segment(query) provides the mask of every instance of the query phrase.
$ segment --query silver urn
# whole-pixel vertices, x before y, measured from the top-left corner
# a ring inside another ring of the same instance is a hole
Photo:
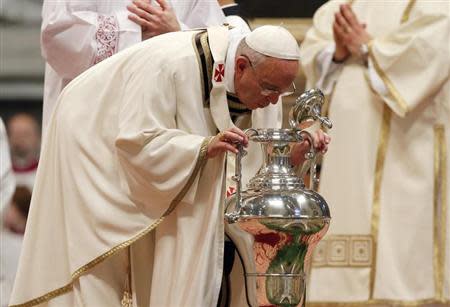
[[[251,307],[268,306],[305,306],[306,279],[305,268],[311,259],[314,248],[327,231],[330,221],[330,211],[324,198],[315,191],[306,188],[302,178],[309,168],[312,186],[317,182],[315,171],[315,160],[316,154],[312,145],[298,176],[291,164],[291,152],[294,145],[307,139],[312,143],[312,136],[309,131],[298,128],[304,121],[316,121],[331,129],[331,122],[320,115],[324,99],[323,94],[318,90],[313,89],[302,94],[297,100],[289,115],[290,129],[250,129],[246,131],[250,141],[260,143],[264,156],[263,165],[248,184],[246,190],[241,189],[241,159],[246,154],[241,145],[236,158],[236,167],[234,179],[237,185],[236,192],[226,203],[225,216],[225,227],[226,233],[236,246],[244,267],[247,301]]]

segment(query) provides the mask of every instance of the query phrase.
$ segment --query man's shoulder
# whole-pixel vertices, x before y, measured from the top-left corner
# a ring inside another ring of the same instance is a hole
[[[171,47],[164,51],[167,52],[173,51],[178,53],[183,50],[176,49],[179,47],[183,47],[183,48],[187,45],[192,45],[192,41],[194,37],[199,31],[179,31],[177,32],[172,32],[157,36],[156,36],[141,43],[141,48],[147,48],[151,49],[160,46],[166,46]]]

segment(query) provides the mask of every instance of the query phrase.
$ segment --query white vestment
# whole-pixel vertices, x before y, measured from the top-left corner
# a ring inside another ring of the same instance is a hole
[[[206,161],[206,145],[210,136],[232,125],[226,104],[206,103],[204,99],[202,66],[195,39],[198,32],[177,32],[156,37],[128,49],[102,62],[83,73],[65,88],[59,98],[45,135],[18,273],[10,304],[14,306],[119,306],[126,290],[133,294],[133,307],[209,307],[216,305],[220,287],[223,257],[223,206],[225,190],[225,162],[224,155]],[[252,112],[253,127],[280,127],[281,105],[272,105]],[[258,146],[251,144],[245,170],[254,175],[262,160]],[[216,45],[215,50],[224,55],[228,45],[226,41]],[[209,41],[218,41],[210,34]]]
[[[450,83],[449,79],[450,59],[449,1],[352,1],[352,8],[360,21],[367,24],[367,31],[373,38],[369,45],[369,64],[377,73],[371,75],[363,61],[352,57],[326,77],[336,80],[331,95],[328,115],[333,122],[333,129],[329,131],[333,143],[324,159],[321,177],[320,192],[330,205],[332,220],[327,236],[319,243],[314,256],[307,297],[318,306],[336,306],[340,303],[346,306],[380,305],[435,304],[448,306],[450,302],[450,248],[449,165],[447,148],[450,143]],[[307,34],[301,49],[301,60],[310,88],[322,84],[320,53],[333,42],[332,25],[335,13],[344,1],[330,1],[319,9],[314,16],[313,27]],[[383,81],[382,86],[377,85],[377,77]]]
[[[131,4],[131,0],[57,0],[45,0],[42,13],[43,20],[41,31],[41,42],[42,54],[46,61],[43,115],[43,129],[45,130],[58,96],[63,88],[74,78],[93,65],[116,53],[141,41],[141,27],[128,19],[129,12],[125,6]],[[168,4],[172,7],[180,23],[182,29],[187,29],[219,25],[224,22],[224,16],[217,2],[210,0],[167,0]]]

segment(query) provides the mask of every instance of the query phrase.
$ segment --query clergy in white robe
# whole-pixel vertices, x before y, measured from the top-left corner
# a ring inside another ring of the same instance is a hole
[[[328,114],[334,126],[330,133],[334,143],[324,160],[319,191],[329,203],[333,218],[328,234],[316,249],[309,285],[308,297],[312,306],[402,306],[434,304],[440,306],[450,306],[450,247],[449,166],[448,155],[450,115],[450,44],[449,1],[356,1],[331,1],[321,7],[315,14],[312,28],[307,34],[301,49],[302,64],[310,87],[320,87],[330,95]],[[352,55],[341,63],[332,62],[336,47],[333,37],[333,23],[343,3],[349,3],[359,22],[367,24],[365,28],[372,38],[366,47],[361,45],[361,56]]]
[[[42,54],[46,62],[43,114],[43,129],[45,130],[58,96],[64,87],[74,78],[93,65],[124,49],[142,41],[142,27],[129,19],[130,13],[127,9],[127,5],[132,4],[131,0],[44,0],[42,14],[43,20],[41,30],[41,44]],[[187,29],[219,25],[224,22],[224,16],[217,2],[212,0],[167,0],[177,16],[181,29]],[[151,5],[159,6],[154,0]]]
[[[225,157],[223,152],[209,159],[211,146],[217,146],[230,129],[237,129],[229,116],[247,114],[254,128],[281,127],[281,106],[278,102],[280,94],[288,89],[298,70],[298,48],[295,38],[282,27],[262,26],[253,48],[239,49],[237,42],[243,37],[221,26],[206,31],[175,32],[150,39],[109,58],[88,70],[71,82],[60,95],[45,137],[19,267],[10,306],[70,306],[209,307],[217,304],[221,280],[223,257],[223,205],[225,194]],[[244,178],[256,173],[262,161],[258,146],[249,144],[249,158],[245,159]],[[266,46],[270,56],[262,56]],[[258,39],[265,48],[260,51]],[[231,100],[227,104],[227,91]]]

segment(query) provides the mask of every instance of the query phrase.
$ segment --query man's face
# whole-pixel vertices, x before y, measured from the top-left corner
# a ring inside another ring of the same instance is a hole
[[[12,118],[8,124],[9,144],[10,142],[11,151],[13,155],[19,157],[24,158],[31,154],[36,154],[39,150],[40,139],[39,130],[37,124],[34,119],[26,115],[17,115],[16,117]]]
[[[235,79],[235,87],[236,93],[241,102],[245,104],[250,109],[264,108],[271,103],[274,104],[278,101],[280,94],[290,91],[292,91],[292,84],[298,72],[299,66],[298,61],[294,61],[282,60],[274,58],[269,58],[255,67],[248,57],[241,55],[236,58]]]

